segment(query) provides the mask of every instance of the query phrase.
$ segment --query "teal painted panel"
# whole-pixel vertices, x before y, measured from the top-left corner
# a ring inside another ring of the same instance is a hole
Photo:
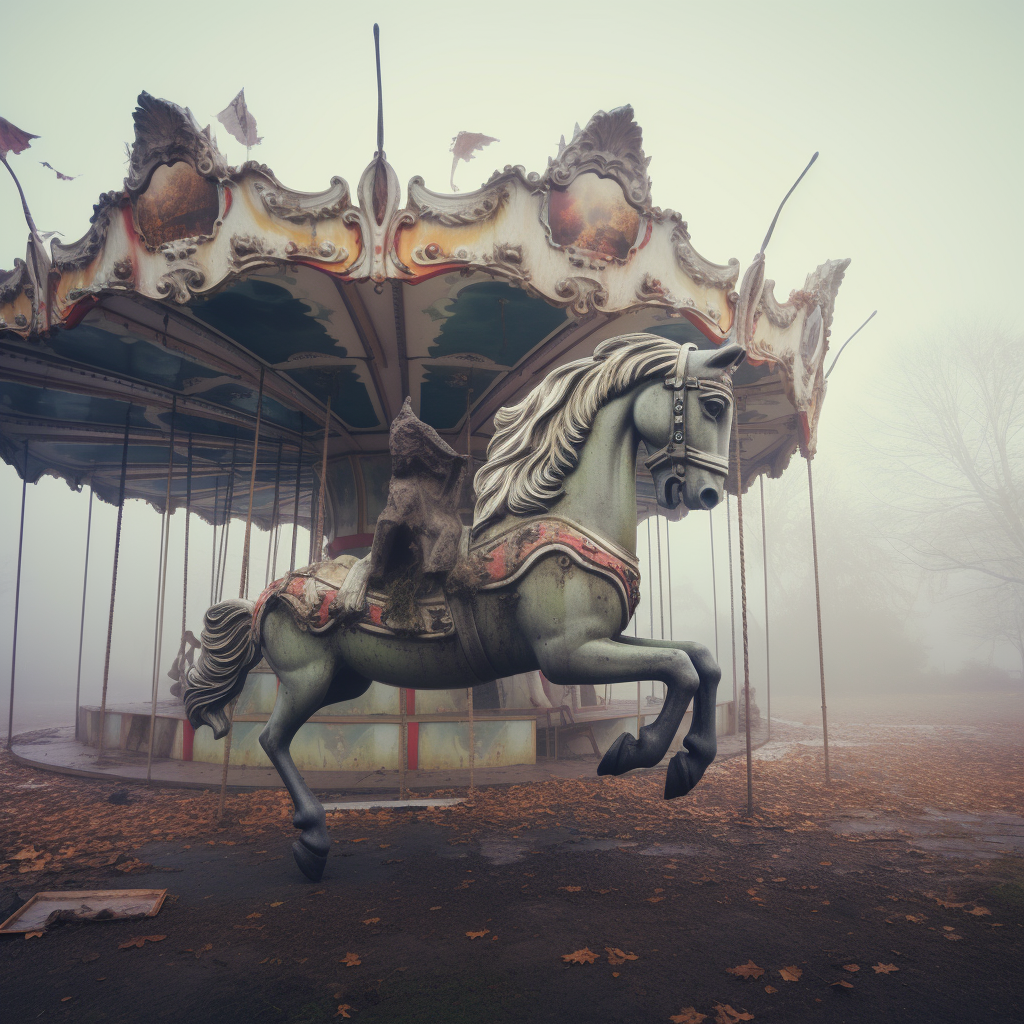
[[[367,691],[359,698],[330,705],[322,709],[318,714],[334,716],[351,715],[365,715],[380,714],[395,715],[400,714],[399,689],[379,682],[372,682]]]
[[[467,285],[439,311],[429,307],[426,315],[446,314],[435,341],[428,351],[430,357],[442,357],[459,353],[477,353],[500,365],[512,366],[551,333],[567,322],[566,312],[503,282],[489,281]]]
[[[250,672],[236,703],[235,714],[269,714],[273,709],[277,693],[277,678],[272,672]]]
[[[536,763],[536,744],[533,720],[520,721],[477,721],[474,726],[475,766],[479,768]],[[420,725],[419,736],[419,768],[423,770],[469,768],[469,722],[427,722]]]
[[[352,428],[368,429],[381,425],[365,386],[359,378],[354,368],[346,364],[312,369],[288,369],[287,374],[324,405],[330,397],[333,412],[340,416]]]
[[[467,388],[472,389],[477,400],[482,396],[492,382],[498,375],[498,371],[469,368],[463,365],[441,366],[427,366],[420,390],[420,419],[438,429],[449,429],[458,425],[466,415],[466,398]]]

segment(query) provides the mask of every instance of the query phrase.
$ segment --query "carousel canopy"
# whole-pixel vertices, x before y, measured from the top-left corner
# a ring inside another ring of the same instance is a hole
[[[437,194],[415,176],[404,192],[381,150],[352,187],[338,176],[323,193],[296,193],[255,160],[233,169],[187,109],[143,93],[134,114],[135,140],[123,188],[100,196],[85,238],[48,248],[32,229],[26,259],[0,275],[0,455],[32,481],[47,472],[116,502],[125,430],[129,440],[126,495],[164,506],[170,433],[174,429],[172,504],[183,506],[190,444],[193,510],[222,523],[231,479],[238,476],[230,511],[245,515],[260,383],[262,407],[254,521],[269,525],[277,482],[282,519],[292,519],[297,484],[300,522],[308,523],[319,470],[325,419],[329,419],[326,537],[349,547],[365,544],[388,491],[388,426],[409,394],[416,413],[456,448],[483,460],[496,409],[514,403],[560,363],[591,354],[601,339],[638,330],[705,347],[735,339],[749,354],[735,378],[744,487],[762,472],[777,477],[800,446],[813,454],[833,305],[848,260],[825,262],[781,304],[757,259],[739,287],[739,262],[711,263],[696,251],[680,214],[653,206],[641,133],[628,106],[595,115],[537,174],[508,165],[474,193]]]

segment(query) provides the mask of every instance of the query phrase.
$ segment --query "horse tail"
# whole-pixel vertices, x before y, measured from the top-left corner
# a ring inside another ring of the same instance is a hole
[[[261,644],[253,629],[254,602],[238,599],[230,599],[211,606],[205,614],[201,640],[201,652],[194,666],[189,667],[186,674],[183,698],[189,719],[194,729],[208,724],[218,740],[226,734],[230,725],[224,708],[242,689],[249,672],[262,658]]]

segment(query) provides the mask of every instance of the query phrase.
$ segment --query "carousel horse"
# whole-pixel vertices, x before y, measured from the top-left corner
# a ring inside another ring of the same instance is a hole
[[[598,774],[620,775],[632,769],[655,766],[663,759],[692,699],[692,726],[667,768],[665,799],[682,796],[697,784],[716,753],[715,706],[720,669],[710,651],[698,643],[629,637],[623,633],[639,601],[635,473],[639,443],[645,444],[660,506],[710,510],[721,498],[726,478],[733,405],[731,374],[745,354],[735,343],[707,351],[641,332],[606,340],[590,356],[557,368],[517,406],[498,411],[486,461],[476,474],[474,524],[462,530],[454,566],[446,575],[421,571],[430,551],[417,542],[414,522],[404,543],[395,539],[396,522],[388,520],[392,553],[406,554],[378,579],[363,569],[358,601],[337,599],[356,560],[349,555],[297,570],[269,587],[257,602],[228,599],[206,612],[200,657],[187,672],[184,699],[193,726],[209,725],[219,738],[230,728],[226,710],[262,656],[280,681],[276,703],[259,740],[292,796],[300,836],[292,845],[299,868],[314,881],[322,876],[330,845],[324,809],[306,784],[290,756],[290,744],[300,726],[321,707],[360,697],[374,680],[397,687],[431,690],[468,687],[539,668],[556,685],[607,684],[652,679],[666,684],[666,698],[655,722],[615,740],[599,764]],[[449,536],[435,524],[432,536]]]

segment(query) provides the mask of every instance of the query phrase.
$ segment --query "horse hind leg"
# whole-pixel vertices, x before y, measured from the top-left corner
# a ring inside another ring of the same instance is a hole
[[[670,799],[684,795],[695,787],[717,754],[716,709],[717,687],[721,677],[721,669],[707,648],[700,645],[688,643],[684,645],[700,679],[700,685],[693,702],[693,716],[691,726],[683,742],[683,749],[677,752],[670,761],[666,777],[664,797]]]

